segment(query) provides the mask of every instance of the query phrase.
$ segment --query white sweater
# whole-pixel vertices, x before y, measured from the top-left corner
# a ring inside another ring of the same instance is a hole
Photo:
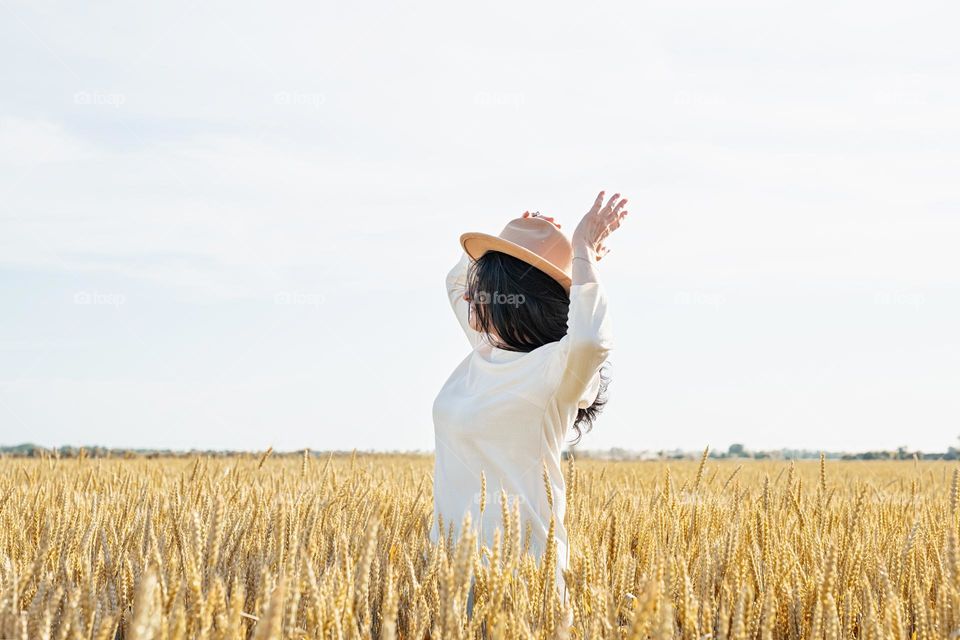
[[[544,463],[552,489],[558,557],[558,574],[568,563],[567,533],[564,524],[565,484],[560,452],[579,409],[588,407],[596,398],[600,386],[599,370],[608,355],[611,342],[606,300],[599,282],[571,286],[567,336],[527,353],[507,351],[494,347],[468,324],[468,303],[463,297],[470,258],[465,254],[448,275],[446,283],[450,303],[473,349],[448,378],[434,402],[435,454],[434,493],[435,509],[431,538],[435,543],[439,538],[437,515],[443,515],[444,535],[452,522],[456,539],[465,513],[470,512],[472,524],[482,531],[482,542],[492,547],[494,529],[503,527],[499,502],[501,487],[507,494],[511,509],[516,501],[520,502],[521,536],[530,522],[531,530],[531,551],[540,557],[545,549],[551,514],[543,481]],[[481,470],[486,474],[487,501],[482,524],[480,518]]]

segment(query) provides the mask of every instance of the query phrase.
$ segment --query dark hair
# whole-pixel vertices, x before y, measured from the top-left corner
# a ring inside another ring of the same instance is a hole
[[[477,328],[488,337],[494,346],[508,351],[529,352],[546,344],[558,341],[566,335],[570,298],[562,285],[544,272],[515,257],[496,251],[488,251],[470,265],[467,281],[467,293]],[[590,431],[595,420],[606,403],[606,392],[610,379],[601,368],[600,387],[596,400],[588,408],[579,409],[573,427],[577,435],[572,442],[576,444],[586,432]]]

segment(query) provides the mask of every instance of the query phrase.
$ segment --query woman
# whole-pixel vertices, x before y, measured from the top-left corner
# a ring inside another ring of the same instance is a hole
[[[452,307],[473,349],[453,372],[438,394],[433,407],[436,447],[434,483],[435,513],[431,537],[435,542],[452,529],[456,539],[465,513],[482,534],[482,542],[491,547],[495,528],[502,527],[500,508],[485,508],[481,521],[481,473],[484,477],[494,506],[502,489],[511,504],[519,503],[522,532],[530,526],[532,552],[540,557],[546,548],[550,521],[554,519],[558,564],[558,583],[563,591],[561,572],[568,562],[567,535],[564,523],[565,487],[560,454],[568,431],[573,427],[578,437],[589,430],[602,405],[605,380],[600,371],[611,347],[606,301],[594,263],[607,253],[604,242],[626,217],[625,201],[616,193],[605,203],[601,192],[568,241],[552,218],[529,213],[508,223],[499,237],[469,232],[460,237],[465,254],[447,277],[447,289]],[[553,498],[549,500],[544,482],[544,468]]]

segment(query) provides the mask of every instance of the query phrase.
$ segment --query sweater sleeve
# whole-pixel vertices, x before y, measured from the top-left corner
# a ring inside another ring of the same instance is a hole
[[[465,334],[471,346],[476,347],[480,339],[480,333],[471,328],[469,322],[469,303],[463,298],[467,284],[467,273],[471,260],[469,256],[464,252],[459,261],[449,272],[446,277],[446,286],[448,298],[455,315]]]
[[[595,400],[600,385],[599,372],[611,349],[612,339],[605,292],[598,281],[571,286],[567,333],[560,341],[558,354],[563,368],[556,396],[558,403],[585,408]]]

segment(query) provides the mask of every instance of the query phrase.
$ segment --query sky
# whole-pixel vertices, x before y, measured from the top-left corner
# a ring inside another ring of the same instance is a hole
[[[599,271],[609,297],[614,337],[608,406],[580,447],[646,449],[790,448],[860,450],[898,447],[942,452],[960,436],[960,40],[954,37],[960,6],[946,2],[829,2],[417,3],[245,2],[79,3],[4,0],[0,2],[0,411],[0,444],[239,449],[433,449],[431,402],[469,348],[444,297],[444,275],[458,259],[460,232],[496,232],[526,209],[554,215],[569,233],[601,188],[630,198],[630,217],[612,239]]]

